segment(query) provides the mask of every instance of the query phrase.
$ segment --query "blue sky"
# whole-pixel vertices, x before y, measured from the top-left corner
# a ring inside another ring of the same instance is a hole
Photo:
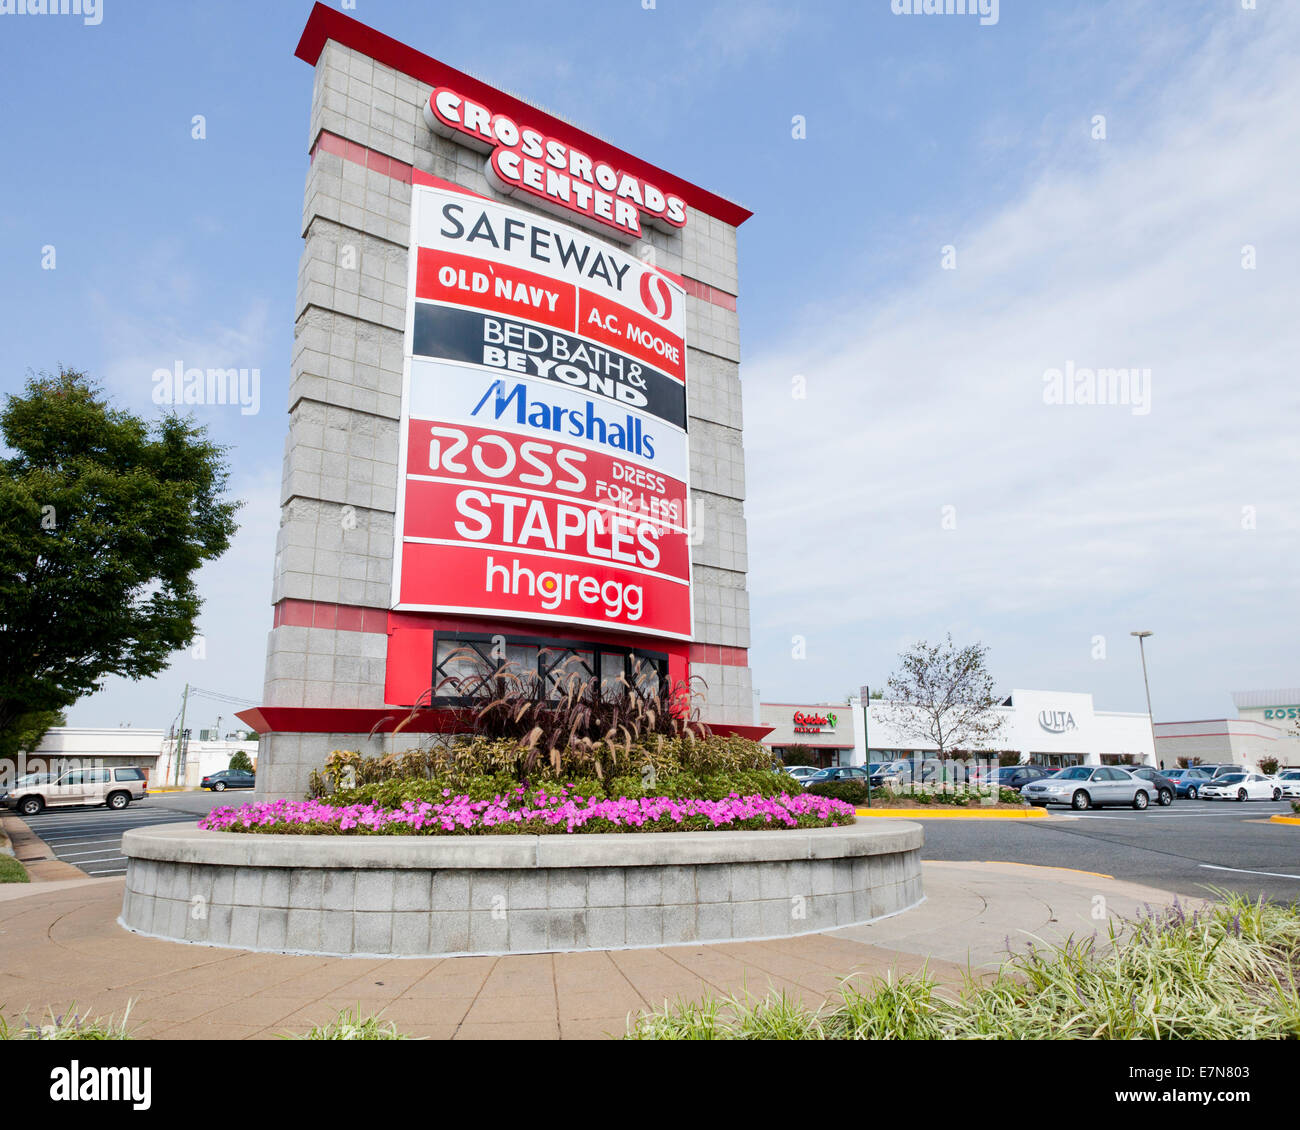
[[[1178,5],[1132,0],[1002,0],[994,26],[966,16],[895,16],[888,0],[805,3],[617,0],[457,5],[360,0],[351,14],[384,32],[554,110],[627,149],[755,210],[739,238],[755,684],[769,700],[827,700],[886,677],[908,641],[942,635],[988,643],[998,684],[1093,692],[1102,710],[1144,707],[1133,628],[1155,630],[1148,652],[1157,719],[1230,715],[1229,690],[1297,685],[1296,462],[1300,135],[1300,12],[1279,0],[1186,0]],[[133,409],[153,412],[151,373],[176,361],[262,370],[261,411],[203,407],[197,414],[231,450],[234,488],[248,502],[236,547],[203,575],[205,658],[182,653],[167,673],[145,684],[114,682],[70,711],[73,725],[168,725],[185,681],[252,701],[261,695],[313,71],[291,55],[311,6],[307,2],[188,4],[106,0],[98,27],[71,17],[0,15],[0,137],[8,162],[0,230],[0,390],[17,390],[28,368],[83,367]],[[1045,404],[1043,373],[1066,365],[1150,369],[1150,407]],[[1242,270],[1242,246],[1256,247],[1257,269]],[[191,139],[193,115],[205,115],[207,138]],[[941,269],[943,246],[956,247],[956,270]],[[56,269],[40,269],[44,246],[55,246]],[[805,116],[807,138],[791,138],[793,116]],[[806,378],[807,398],[791,398],[793,376]]]

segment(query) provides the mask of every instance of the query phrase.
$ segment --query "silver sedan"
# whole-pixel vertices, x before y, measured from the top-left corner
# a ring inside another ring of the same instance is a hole
[[[1027,784],[1021,791],[1021,798],[1034,805],[1043,806],[1054,804],[1067,805],[1078,811],[1109,805],[1126,805],[1140,810],[1148,808],[1155,790],[1154,785],[1118,767],[1077,765],[1065,769],[1049,778]]]

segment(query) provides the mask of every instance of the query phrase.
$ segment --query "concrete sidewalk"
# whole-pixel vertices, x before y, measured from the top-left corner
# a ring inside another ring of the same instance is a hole
[[[119,1016],[131,1002],[129,1028],[137,1038],[266,1039],[332,1020],[343,1007],[390,1019],[407,1035],[437,1039],[596,1038],[624,1033],[628,1017],[676,998],[781,990],[812,1005],[820,1004],[851,973],[861,981],[927,970],[942,983],[959,986],[965,972],[989,972],[1006,956],[1006,945],[1023,946],[1033,936],[1049,942],[1106,929],[1094,914],[1131,916],[1144,905],[1171,904],[1172,894],[1086,873],[1008,863],[924,863],[926,904],[879,923],[787,940],[577,953],[431,959],[330,958],[264,954],[160,941],[133,935],[117,925],[125,883],[121,878],[0,887],[0,1010],[9,1020],[69,1010]]]

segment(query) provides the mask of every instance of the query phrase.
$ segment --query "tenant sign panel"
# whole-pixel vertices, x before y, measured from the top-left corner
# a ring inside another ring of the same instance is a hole
[[[691,560],[688,531],[689,463],[686,404],[685,291],[675,279],[599,238],[551,219],[460,191],[416,184],[413,191],[399,495],[392,608],[576,624],[681,639],[692,636]]]

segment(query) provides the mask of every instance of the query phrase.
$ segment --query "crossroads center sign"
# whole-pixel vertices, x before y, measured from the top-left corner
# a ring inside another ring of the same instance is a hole
[[[683,639],[692,637],[691,563],[687,521],[689,466],[686,401],[685,291],[678,282],[624,251],[565,224],[454,189],[415,184],[413,190],[401,435],[402,445],[392,607],[396,610],[450,612],[577,624]]]

